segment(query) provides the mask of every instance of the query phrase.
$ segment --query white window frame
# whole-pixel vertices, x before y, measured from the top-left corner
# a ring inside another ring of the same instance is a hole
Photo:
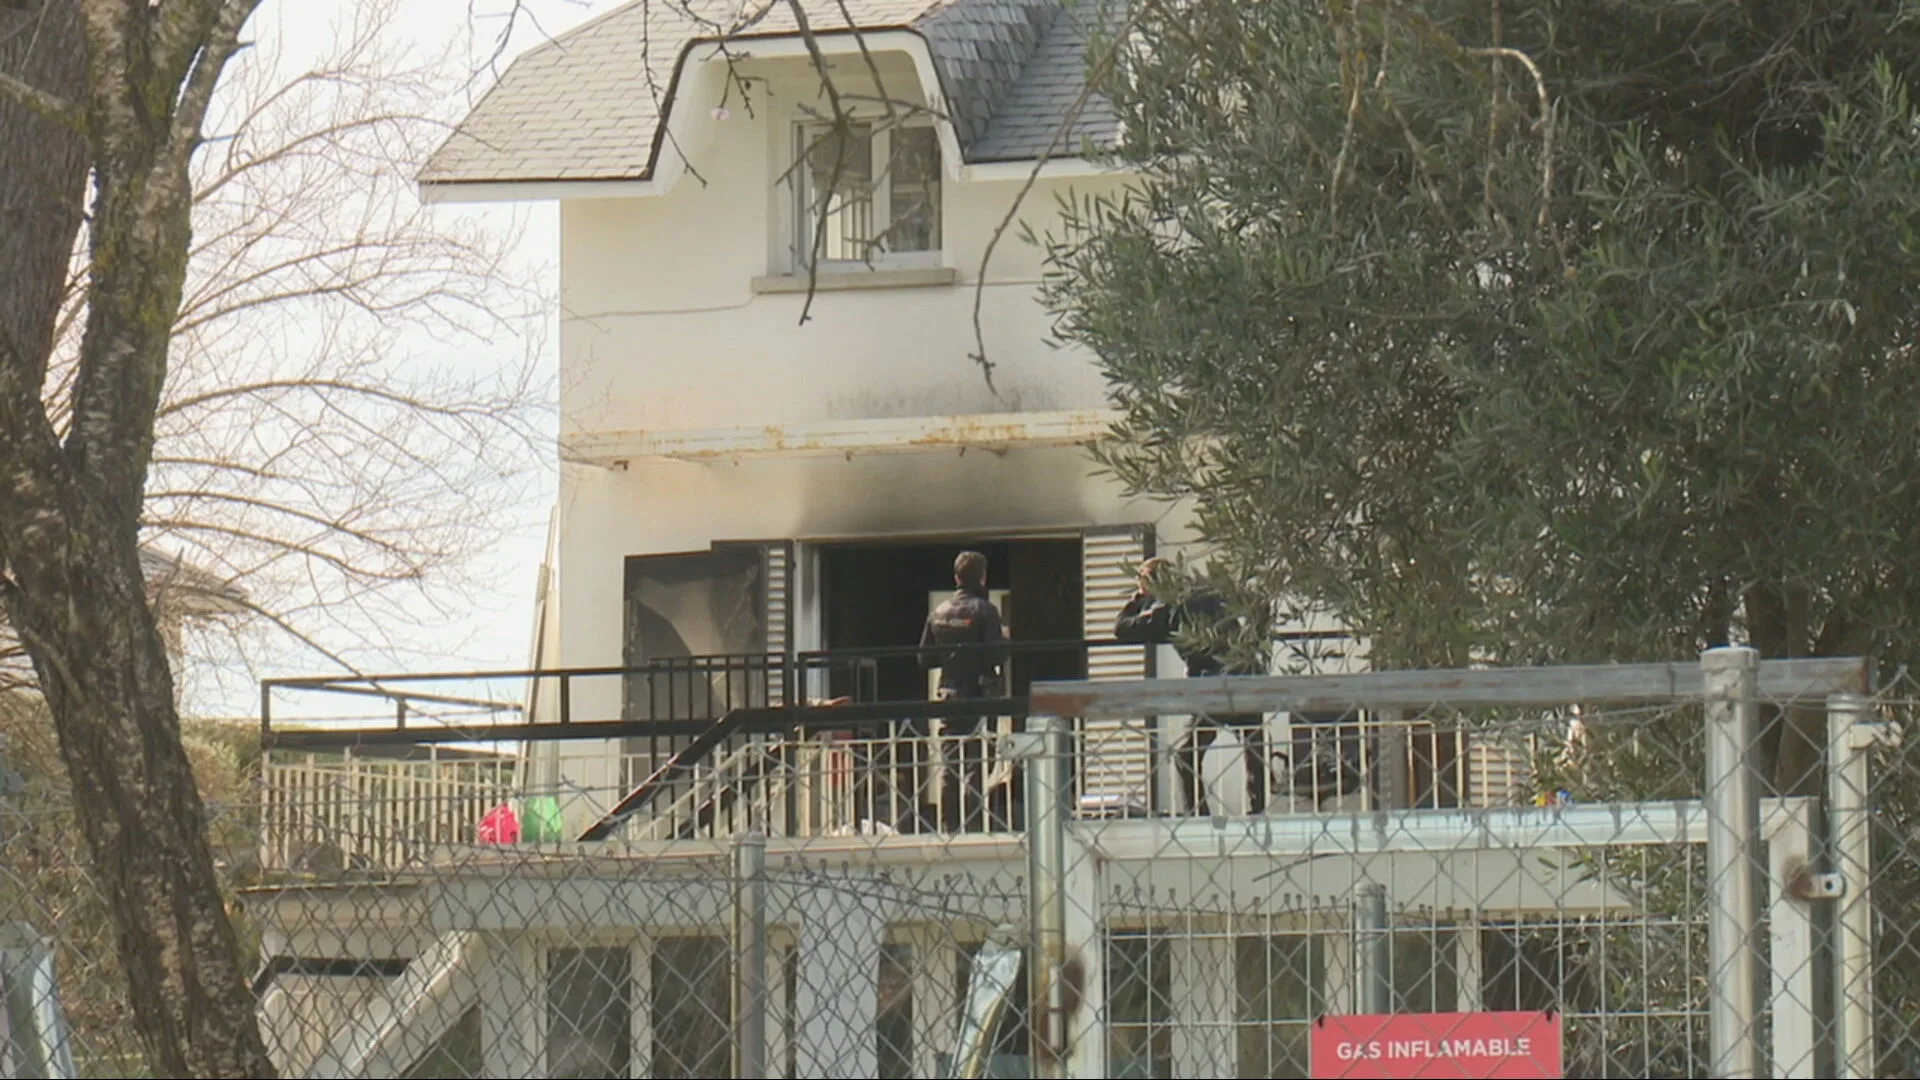
[[[653,943],[648,935],[617,931],[589,931],[575,936],[537,938],[531,943],[534,954],[530,973],[537,982],[539,1007],[533,1010],[538,1038],[535,1051],[539,1073],[544,1076],[549,1068],[552,1033],[549,1027],[552,1007],[550,979],[553,953],[560,950],[607,949],[625,948],[628,952],[629,974],[627,990],[629,998],[628,1078],[650,1076],[653,1048],[651,963]]]
[[[812,269],[822,273],[853,273],[871,270],[925,269],[942,267],[946,233],[944,215],[948,185],[939,137],[931,118],[912,118],[888,122],[886,117],[856,113],[848,118],[850,123],[872,125],[871,146],[872,219],[892,223],[891,184],[887,182],[893,132],[905,127],[933,131],[939,189],[936,212],[939,218],[940,243],[927,251],[877,252],[868,259],[821,259],[816,266],[812,261],[817,207],[811,207],[811,177],[805,155],[822,133],[832,128],[830,123],[806,120],[796,122],[792,128],[791,227],[788,231],[793,272],[802,275]]]

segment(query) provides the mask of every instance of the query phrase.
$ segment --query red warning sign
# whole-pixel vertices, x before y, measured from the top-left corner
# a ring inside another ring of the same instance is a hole
[[[1494,1080],[1498,1078],[1561,1078],[1563,1067],[1561,1018],[1556,1012],[1484,1012],[1386,1015],[1327,1016],[1313,1022],[1310,1044],[1310,1076],[1316,1080],[1339,1078],[1451,1078],[1455,1080]]]

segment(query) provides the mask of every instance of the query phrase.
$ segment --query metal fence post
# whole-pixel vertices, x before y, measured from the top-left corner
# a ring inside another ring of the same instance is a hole
[[[1701,658],[1705,686],[1707,867],[1709,904],[1708,983],[1710,1075],[1731,1080],[1749,1080],[1764,1076],[1758,1030],[1760,989],[1758,945],[1759,906],[1755,839],[1757,831],[1758,804],[1749,754],[1758,728],[1758,652],[1745,646],[1708,649]]]
[[[1769,872],[1768,922],[1770,942],[1768,957],[1771,976],[1771,1075],[1782,1080],[1812,1080],[1818,1075],[1815,1064],[1818,1029],[1815,1001],[1815,924],[1809,896],[1817,887],[1817,879],[1810,869],[1815,855],[1812,829],[1817,800],[1808,797],[1769,798],[1762,802],[1762,827],[1768,850]]]
[[[733,923],[735,954],[732,1002],[734,1038],[734,1076],[739,1080],[767,1080],[767,940],[765,864],[767,839],[760,832],[747,832],[737,838],[734,847],[734,890]]]
[[[1069,785],[1067,723],[1055,716],[1030,716],[1025,747],[1028,825],[1030,946],[1028,970],[1031,1059],[1036,1080],[1055,1080],[1063,1076],[1066,1055],[1065,998],[1060,980],[1065,961],[1065,856]]]
[[[1392,1012],[1393,991],[1391,965],[1391,940],[1387,909],[1387,891],[1384,883],[1364,882],[1356,888],[1354,903],[1355,951],[1354,1008],[1359,1014],[1384,1015]]]
[[[65,1080],[77,1076],[68,1027],[55,975],[53,948],[29,923],[0,924],[0,1033],[6,1034],[5,1045],[0,1047],[0,1061],[8,1070],[4,1075]]]
[[[1834,1006],[1836,1033],[1835,1075],[1846,1080],[1876,1076],[1875,1043],[1871,817],[1869,806],[1870,763],[1868,750],[1891,735],[1893,728],[1872,718],[1867,700],[1855,694],[1835,694],[1828,698],[1829,742],[1827,758],[1830,838],[1835,868],[1840,874],[1842,890],[1835,923]]]
[[[1077,968],[1078,982],[1075,1013],[1061,1017],[1067,1037],[1063,1038],[1064,1076],[1078,1080],[1103,1080],[1112,1075],[1108,1068],[1108,1040],[1093,1025],[1095,1019],[1107,1015],[1108,995],[1104,929],[1101,910],[1102,875],[1099,862],[1078,837],[1069,830],[1066,850],[1064,895],[1066,899],[1064,953],[1068,963]]]

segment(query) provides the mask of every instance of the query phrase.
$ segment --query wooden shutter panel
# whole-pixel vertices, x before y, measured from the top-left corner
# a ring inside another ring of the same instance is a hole
[[[1114,621],[1134,591],[1138,565],[1153,554],[1153,535],[1150,525],[1088,529],[1083,536],[1083,634],[1089,640],[1112,640]],[[1150,806],[1151,762],[1152,748],[1142,719],[1088,721],[1085,726],[1088,754],[1082,794],[1102,800],[1122,799]],[[1089,650],[1088,679],[1103,681],[1151,678],[1153,670],[1152,650],[1145,646]]]

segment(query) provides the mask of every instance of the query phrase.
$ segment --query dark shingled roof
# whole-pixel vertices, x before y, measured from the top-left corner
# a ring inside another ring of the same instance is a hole
[[[1120,125],[1108,101],[1100,95],[1088,93],[1072,123],[1062,132],[1061,126],[1087,87],[1087,32],[1099,16],[1085,8],[1060,6],[1037,49],[1006,96],[1000,110],[986,134],[968,150],[974,161],[1010,161],[1038,159],[1043,153],[1058,157],[1080,156],[1087,149],[1111,149],[1117,138]]]
[[[659,130],[678,65],[694,43],[724,37],[792,37],[799,31],[789,3],[741,5],[740,0],[635,0],[521,55],[430,159],[418,177],[426,185],[493,182],[645,179],[653,174]],[[1032,160],[1045,151],[1086,84],[1086,7],[1110,11],[1108,0],[855,0],[805,0],[808,23],[816,34],[906,29],[926,39],[967,162]],[[1053,149],[1052,156],[1076,156],[1087,146],[1110,147],[1119,127],[1106,103],[1095,95]]]

